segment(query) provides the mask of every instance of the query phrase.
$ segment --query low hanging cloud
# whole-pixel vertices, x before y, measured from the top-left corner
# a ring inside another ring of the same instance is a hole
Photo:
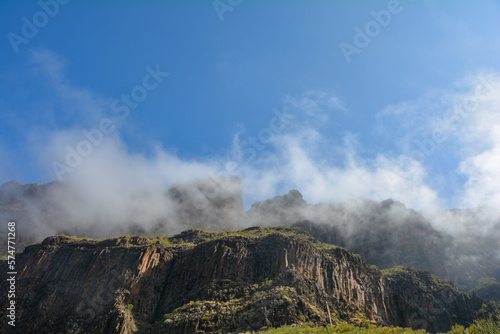
[[[299,189],[307,201],[313,203],[323,203],[338,202],[358,198],[368,198],[378,200],[390,198],[395,198],[413,207],[422,208],[437,208],[438,196],[424,181],[426,175],[423,167],[419,165],[414,166],[415,171],[409,176],[403,177],[399,167],[401,157],[391,159],[379,154],[376,159],[371,161],[359,157],[355,148],[358,143],[352,136],[347,136],[340,147],[335,147],[334,151],[340,152],[340,164],[334,163],[325,158],[324,145],[326,139],[313,129],[304,129],[299,133],[294,133],[276,136],[273,142],[275,152],[272,159],[268,159],[271,163],[259,162],[254,166],[245,166],[242,170],[244,191],[255,197],[259,196],[270,197],[278,193],[283,193],[291,189]],[[265,185],[261,187],[259,180],[265,180]]]

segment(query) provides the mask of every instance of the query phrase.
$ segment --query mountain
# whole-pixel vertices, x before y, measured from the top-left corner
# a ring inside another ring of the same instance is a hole
[[[264,226],[290,225],[304,228],[320,241],[341,246],[361,255],[366,262],[384,269],[399,266],[411,267],[426,271],[452,281],[460,288],[468,291],[475,288],[480,279],[488,277],[500,282],[500,220],[496,214],[483,208],[472,210],[450,210],[433,215],[431,220],[415,210],[406,208],[403,204],[392,200],[379,202],[368,200],[354,200],[341,203],[311,205],[306,203],[296,189],[283,196],[277,196],[269,200],[255,203],[246,213],[247,225],[260,224]],[[450,228],[437,229],[445,224]]]
[[[451,284],[428,273],[406,268],[399,268],[384,272],[368,265],[360,257],[342,248],[319,242],[304,229],[284,227],[268,228],[253,227],[238,231],[212,232],[200,230],[189,230],[170,238],[152,237],[122,237],[100,240],[94,240],[63,236],[48,237],[41,243],[28,246],[23,253],[16,255],[17,278],[16,285],[17,320],[15,330],[20,333],[189,333],[236,332],[301,323],[311,321],[317,324],[344,321],[355,323],[365,321],[385,325],[424,328],[432,333],[449,330],[454,323],[467,325],[473,321],[485,300],[461,292]],[[5,319],[8,300],[2,294],[0,316]],[[2,291],[8,291],[8,282],[4,279],[0,284]],[[4,332],[8,325],[3,321],[0,327]]]
[[[413,210],[407,209],[403,204],[389,200],[378,202],[366,200],[359,200],[336,204],[324,204],[308,206],[305,201],[301,202],[294,199],[288,200],[299,196],[297,191],[291,191],[288,195],[276,197],[271,200],[255,203],[247,214],[255,223],[255,216],[261,216],[273,225],[287,223],[305,228],[321,241],[339,245],[359,254],[369,263],[385,268],[389,268],[399,265],[430,271],[442,277],[446,274],[443,270],[442,264],[445,260],[445,253],[448,240],[434,229],[430,223],[420,214]],[[285,218],[282,209],[287,213]]]
[[[390,199],[380,202],[359,199],[340,203],[308,204],[299,191],[293,190],[285,195],[254,203],[248,211],[244,212],[239,178],[229,178],[224,180],[209,179],[172,185],[169,189],[157,189],[153,187],[145,190],[126,189],[110,193],[106,191],[97,192],[83,184],[64,182],[55,182],[43,185],[31,184],[23,185],[13,181],[0,186],[0,221],[13,220],[17,222],[18,234],[17,247],[20,252],[25,245],[40,241],[51,235],[65,234],[96,238],[111,237],[119,235],[141,235],[158,236],[171,235],[190,228],[203,228],[216,231],[238,229],[250,226],[296,226],[304,228],[320,241],[340,246],[360,255],[368,263],[383,269],[401,266],[427,271],[452,282],[460,289],[477,293],[489,299],[497,299],[499,294],[500,268],[500,219],[496,212],[485,208],[447,210],[429,215],[407,208],[401,203]],[[4,244],[6,239],[6,229],[0,232]],[[486,278],[489,285],[479,283]]]

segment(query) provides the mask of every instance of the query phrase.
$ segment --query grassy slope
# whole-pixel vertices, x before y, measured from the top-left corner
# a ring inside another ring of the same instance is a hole
[[[342,333],[349,334],[426,334],[426,330],[413,330],[408,328],[378,327],[367,323],[360,327],[352,325],[344,324],[328,328],[324,327],[315,327],[311,324],[308,324],[300,326],[287,326],[260,332],[258,334],[332,334]],[[500,313],[495,316],[491,316],[490,318],[477,320],[467,329],[462,326],[455,326],[447,334],[500,334]]]

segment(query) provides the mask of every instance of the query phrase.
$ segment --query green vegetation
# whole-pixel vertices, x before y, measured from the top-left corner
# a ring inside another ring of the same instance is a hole
[[[176,245],[170,241],[168,235],[165,236],[161,237],[145,237],[147,238],[150,245],[154,244],[159,243],[168,247],[172,247]]]
[[[328,326],[328,331],[326,327],[315,327],[311,324],[306,324],[301,326],[287,326],[260,332],[258,333],[267,334],[329,334],[327,333],[334,334],[338,333],[355,334],[424,334],[427,332],[423,330],[416,330],[400,328],[378,327],[375,325],[367,324],[362,327],[346,324],[340,324],[336,326]]]
[[[395,276],[401,273],[407,272],[405,268],[401,266],[396,266],[396,267],[385,269],[381,271],[383,275],[388,276]]]
[[[272,234],[278,234],[284,236],[294,236],[305,240],[312,241],[316,241],[313,237],[307,234],[302,228],[296,227],[270,227],[266,228],[258,227],[252,227],[246,229],[233,231],[229,231],[213,232],[213,236],[204,240],[207,241],[227,237],[243,237],[256,239],[265,237]]]
[[[133,332],[137,332],[138,328],[133,314],[132,312],[133,306],[132,304],[128,304],[126,305],[121,305],[117,307],[115,307],[119,312],[119,316],[123,318],[124,319],[124,323],[123,325],[126,333]]]
[[[478,281],[474,289],[471,290],[471,293],[475,293],[480,297],[489,300],[500,302],[500,283],[494,278],[490,277],[486,277],[478,280]]]
[[[433,281],[436,286],[441,290],[448,287],[451,287],[451,285],[446,281],[435,275],[431,275]]]
[[[326,250],[336,248],[336,246],[319,242],[302,229],[298,227],[271,227],[267,228],[255,227],[233,231],[220,231],[214,232],[201,229],[191,229],[173,237],[166,236],[121,236],[112,238],[94,239],[87,237],[83,237],[64,235],[61,236],[77,241],[100,242],[110,240],[116,240],[120,246],[130,247],[135,245],[140,246],[146,245],[160,244],[167,247],[184,246],[193,247],[198,244],[224,238],[245,237],[243,238],[259,239],[274,234],[285,236],[293,236],[297,238],[315,243],[318,249]],[[189,236],[184,239],[188,239],[193,236],[198,242],[188,242],[183,239],[183,233]]]
[[[173,247],[179,244],[190,246],[194,246],[194,244],[186,243],[182,242],[174,243],[169,240],[170,239],[168,235],[164,236],[122,236],[110,238],[105,238],[95,239],[88,237],[82,237],[66,235],[60,235],[60,236],[68,238],[74,241],[84,241],[92,243],[97,243],[105,241],[116,241],[118,245],[128,248],[135,245],[140,246],[148,245],[159,244],[169,247]],[[138,239],[141,242],[133,241],[134,238]]]
[[[385,276],[391,277],[396,276],[403,273],[409,273],[413,275],[417,274],[413,268],[407,268],[400,266],[395,267],[381,270],[382,274]],[[436,275],[430,274],[430,282],[429,287],[436,291],[440,291],[447,288],[450,288],[451,286],[449,282],[442,279]]]
[[[487,304],[483,304],[480,310],[479,311],[480,316],[484,318],[486,316],[489,314],[491,314],[495,313],[496,310],[498,310],[500,305],[497,305],[497,302],[493,301],[489,301]]]
[[[251,227],[243,230],[232,231],[212,232],[212,236],[205,239],[204,242],[226,237],[243,237],[253,239],[259,239],[270,235],[275,234],[287,237],[294,237],[301,240],[311,242],[315,247],[317,249],[321,251],[326,251],[339,248],[343,248],[332,244],[320,242],[303,229],[300,227],[269,227],[265,228],[261,227]],[[361,256],[357,255],[360,259]]]
[[[298,323],[314,318],[326,318],[326,312],[317,308],[309,299],[299,295],[295,288],[286,286],[275,286],[273,280],[264,280],[258,283],[245,286],[237,285],[233,288],[218,288],[221,296],[232,295],[233,298],[222,298],[218,300],[203,300],[191,301],[174,310],[170,313],[164,315],[164,325],[171,326],[183,323],[199,323],[198,330],[202,332],[211,332],[215,329],[222,332],[233,331],[238,328],[243,318],[243,323],[251,322],[262,318],[267,310],[273,310],[280,308],[283,316],[287,316],[291,322]],[[337,322],[336,310],[332,310],[332,319]],[[297,301],[303,306],[300,310],[296,309]],[[221,286],[216,283],[214,289]],[[221,282],[225,284],[230,282]]]
[[[298,326],[286,326],[267,330],[259,332],[259,334],[334,334],[338,333],[353,334],[426,334],[426,330],[413,330],[409,328],[393,327],[385,327],[377,326],[366,322],[361,326],[357,326],[350,324],[340,324],[336,326],[321,327],[317,327],[310,323],[305,324]],[[463,326],[459,325],[455,325],[449,332],[441,334],[500,334],[500,313],[496,314],[484,319],[478,319],[467,329]]]
[[[81,237],[70,235],[69,235],[62,234],[58,236],[65,237],[71,239],[75,241],[101,241],[106,239],[95,239],[87,237]]]
[[[181,246],[188,247],[194,247],[200,244],[220,239],[231,238],[238,238],[259,239],[273,235],[279,235],[285,237],[290,237],[311,243],[318,251],[328,251],[340,248],[345,249],[331,244],[320,242],[300,227],[260,227],[256,226],[240,230],[222,231],[210,231],[203,229],[190,229],[172,237],[166,236],[123,236],[108,238],[95,239],[84,236],[59,235],[77,242],[86,242],[93,244],[104,242],[115,241],[114,245],[127,248],[134,247],[141,247],[149,245],[161,245],[168,248]],[[360,259],[361,255],[353,254]]]
[[[491,286],[500,286],[500,282],[499,282],[494,278],[490,277],[486,277],[478,280],[476,285],[474,289],[471,291],[473,292],[487,288]]]
[[[2,246],[0,250],[0,260],[6,260],[8,259],[8,255],[9,255],[7,252],[7,245],[0,245]]]
[[[500,334],[500,312],[499,312],[486,318],[476,320],[469,328],[465,329],[464,326],[457,325],[452,328],[453,329],[446,334]]]
[[[315,245],[317,249],[326,251],[328,250],[340,248],[341,247],[335,246],[336,245],[321,242],[317,242]]]

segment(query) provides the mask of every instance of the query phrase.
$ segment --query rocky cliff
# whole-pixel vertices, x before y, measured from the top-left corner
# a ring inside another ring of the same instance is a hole
[[[344,321],[356,323],[364,319],[380,324],[424,328],[432,332],[448,330],[454,323],[468,324],[473,320],[483,300],[461,292],[452,285],[429,274],[411,269],[402,269],[383,274],[343,248],[320,243],[305,231],[295,228],[250,228],[242,231],[217,233],[191,230],[171,238],[122,237],[98,241],[64,236],[49,237],[39,244],[30,246],[16,257],[18,271],[17,284],[17,332],[22,333],[159,333],[234,332],[311,321],[322,324],[329,321],[327,309],[328,304],[333,322]],[[0,316],[5,317],[6,301],[2,295]],[[6,281],[1,281],[0,290],[7,291]],[[5,330],[6,322],[1,322],[0,329]]]

